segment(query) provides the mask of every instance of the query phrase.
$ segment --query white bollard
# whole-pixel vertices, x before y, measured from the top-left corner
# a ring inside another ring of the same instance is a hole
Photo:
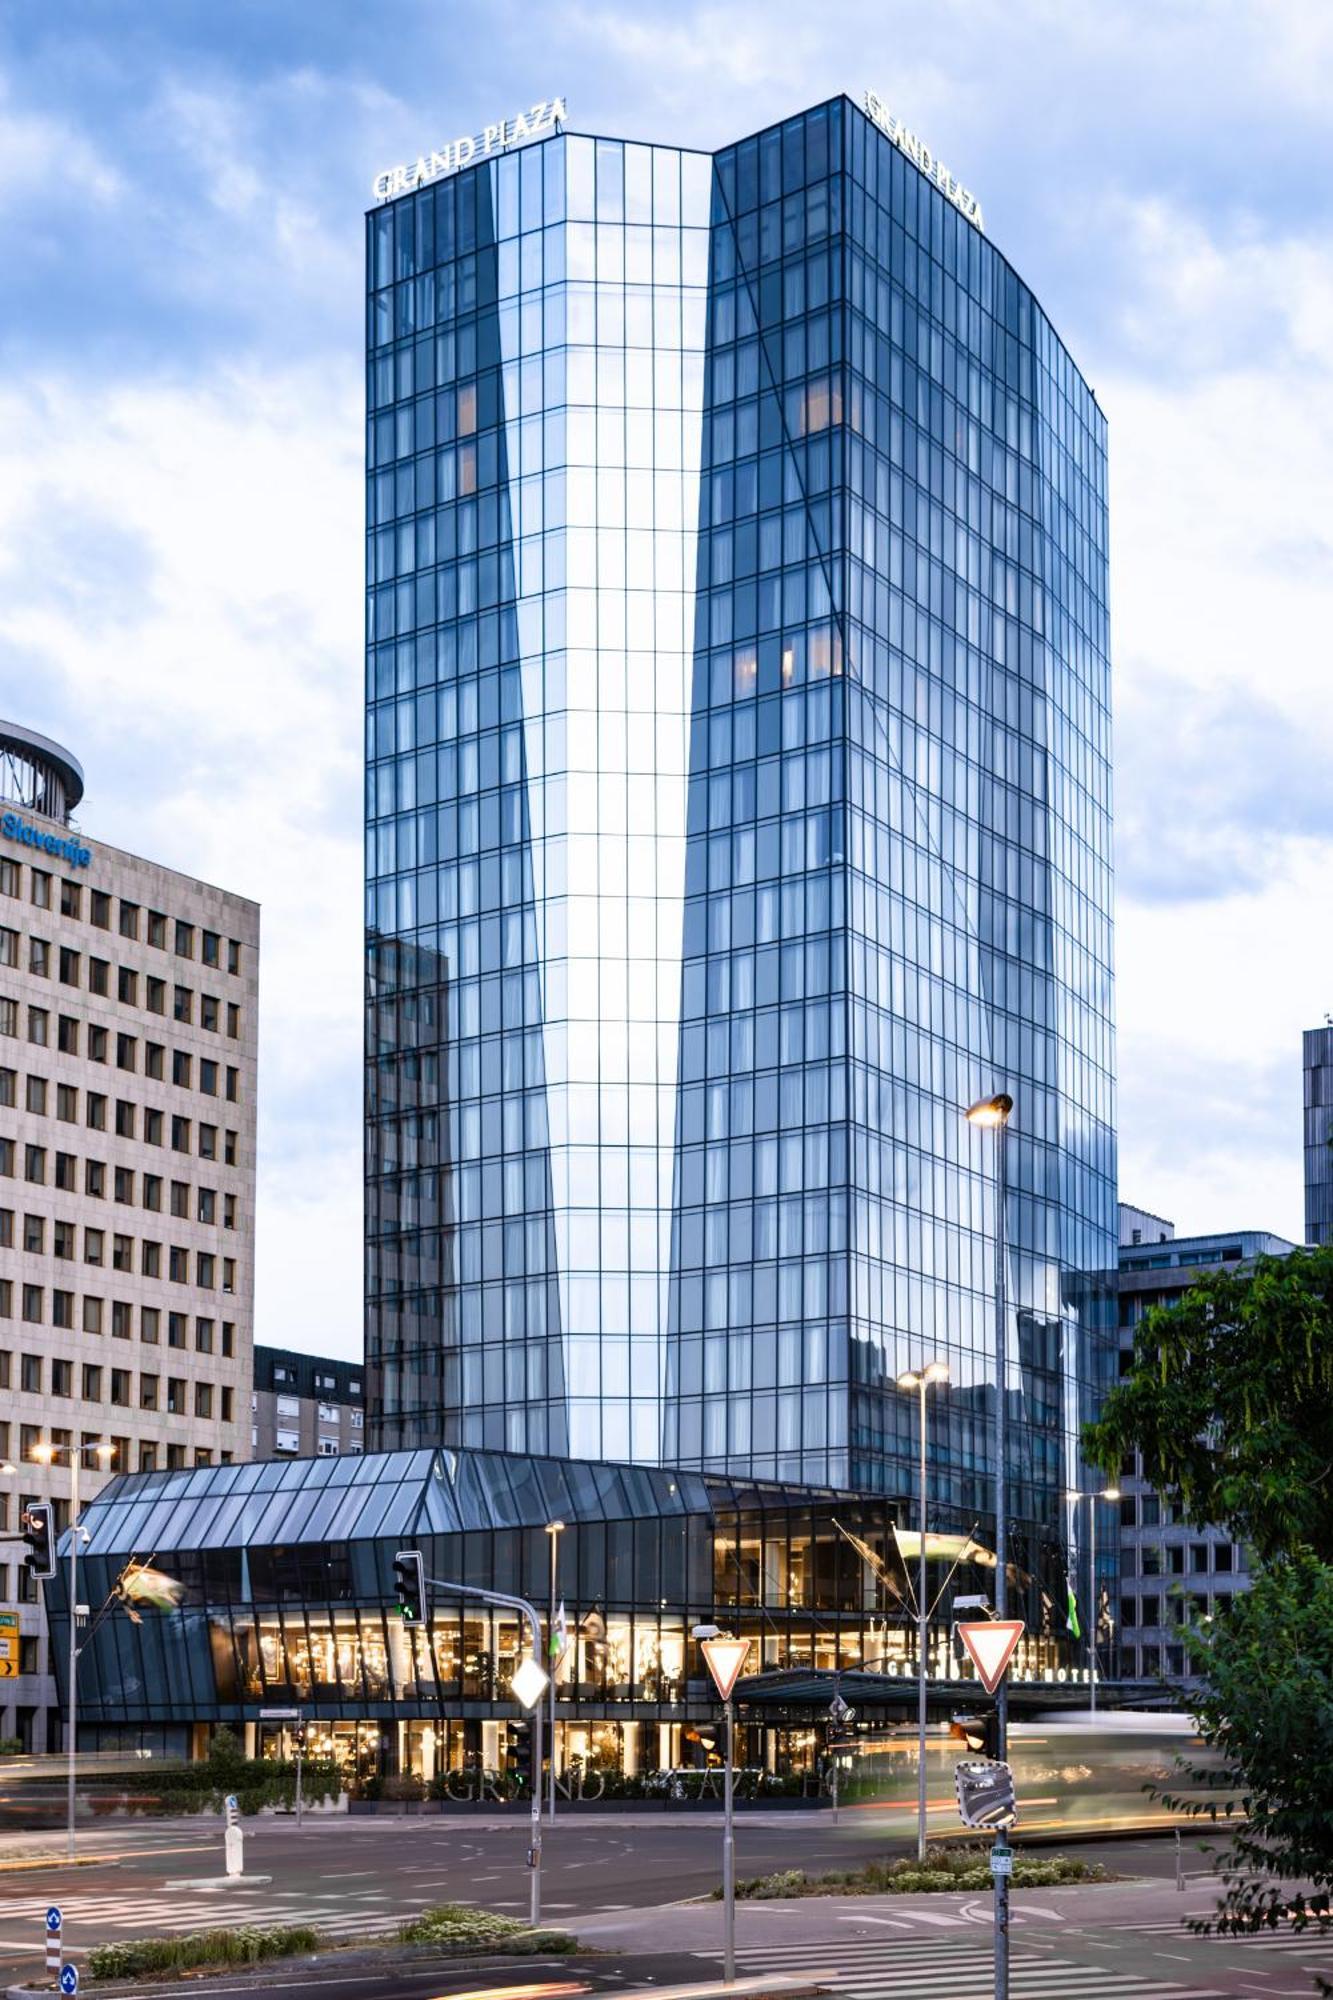
[[[239,1821],[239,1802],[233,1794],[226,1798],[226,1828],[224,1837],[226,1874],[229,1879],[243,1876],[243,1850],[244,1836]]]

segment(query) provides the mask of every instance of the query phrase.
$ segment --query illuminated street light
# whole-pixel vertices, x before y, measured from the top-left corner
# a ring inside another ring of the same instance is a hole
[[[994,1423],[995,1493],[996,1619],[1007,1619],[1007,1313],[1006,1280],[1007,1132],[1015,1101],[1007,1092],[997,1092],[972,1104],[966,1112],[967,1121],[978,1128],[995,1132],[995,1333],[996,1389]],[[994,1875],[996,1961],[995,1966],[995,2000],[1007,2000],[1009,1989],[1009,1955],[1008,1874],[997,1870]],[[997,1757],[1003,1762],[1007,1755],[1007,1680],[1001,1679],[996,1695]],[[997,1854],[1005,1849],[1003,1832],[997,1833]]]
[[[554,1823],[556,1808],[556,1731],[557,1671],[561,1661],[557,1656],[556,1628],[557,1612],[557,1584],[559,1540],[567,1525],[562,1519],[553,1519],[544,1526],[550,1541],[548,1647],[550,1666],[550,1729],[548,1817]]]
[[[74,1860],[76,1852],[75,1815],[77,1712],[77,1667],[79,1652],[77,1637],[77,1567],[79,1540],[79,1472],[84,1452],[94,1452],[107,1470],[115,1456],[115,1446],[108,1440],[58,1446],[48,1440],[40,1440],[32,1447],[31,1458],[38,1463],[50,1467],[60,1455],[68,1454],[71,1480],[70,1510],[68,1676],[68,1702],[67,1847],[68,1859]]]
[[[1099,1609],[1096,1566],[1096,1514],[1098,1501],[1115,1502],[1121,1498],[1120,1488],[1113,1482],[1101,1491],[1082,1494],[1077,1497],[1090,1503],[1089,1556],[1090,1585],[1089,1604],[1089,1645],[1090,1709],[1095,1712],[1097,1703],[1098,1658],[1097,1645],[1097,1632]]]
[[[926,1762],[928,1642],[927,1557],[927,1391],[931,1387],[948,1383],[950,1376],[948,1364],[935,1358],[919,1369],[906,1369],[897,1376],[898,1389],[918,1395],[920,1428],[919,1485],[920,1522],[919,1527],[918,1602],[918,1859],[924,1861],[926,1853],[927,1825],[927,1767]]]

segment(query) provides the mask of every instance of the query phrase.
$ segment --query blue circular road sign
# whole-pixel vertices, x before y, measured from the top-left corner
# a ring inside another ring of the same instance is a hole
[[[46,1929],[52,1932],[59,1931],[62,1926],[62,1917],[60,1908],[56,1906],[49,1906],[46,1913]]]
[[[79,1982],[77,1969],[72,1963],[68,1963],[63,1966],[60,1974],[59,1985],[60,1992],[65,1995],[77,1995]]]

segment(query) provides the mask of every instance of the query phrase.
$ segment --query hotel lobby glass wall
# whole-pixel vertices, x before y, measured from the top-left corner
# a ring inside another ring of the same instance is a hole
[[[90,1602],[101,1603],[127,1561],[149,1557],[186,1587],[179,1609],[145,1613],[139,1625],[117,1612],[95,1632],[81,1661],[80,1714],[89,1747],[128,1728],[194,1724],[263,1725],[264,1709],[301,1707],[321,1740],[362,1773],[428,1754],[441,1770],[502,1753],[506,1728],[520,1715],[510,1683],[528,1642],[514,1614],[442,1595],[434,1599],[429,1631],[405,1626],[397,1611],[391,1563],[400,1546],[420,1546],[430,1575],[546,1601],[549,1555],[546,1519],[562,1518],[559,1585],[572,1640],[558,1671],[559,1763],[593,1756],[636,1771],[688,1759],[716,1706],[691,1628],[712,1621],[752,1641],[746,1675],[867,1673],[887,1714],[911,1707],[916,1644],[911,1548],[882,1502],[817,1489],[739,1482],[684,1472],[483,1454],[423,1452],[223,1467],[119,1479],[85,1513],[90,1539],[80,1574]],[[985,1549],[931,1545],[932,1592],[985,1587]],[[1034,1636],[1023,1669],[1062,1677],[1071,1664],[1063,1645]],[[947,1604],[932,1636],[932,1672],[943,1680],[950,1672]],[[753,1745],[770,1762],[790,1754],[786,1737],[760,1731]],[[60,1578],[47,1588],[54,1630],[66,1614]]]

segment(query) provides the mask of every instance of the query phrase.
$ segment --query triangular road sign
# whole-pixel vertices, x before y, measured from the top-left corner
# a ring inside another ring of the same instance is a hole
[[[717,1637],[701,1641],[701,1649],[722,1702],[729,1702],[736,1682],[750,1651],[751,1640]]]
[[[988,1694],[994,1693],[1005,1673],[1018,1643],[1026,1628],[1023,1620],[986,1620],[958,1624],[956,1628],[972,1660],[979,1678]]]

